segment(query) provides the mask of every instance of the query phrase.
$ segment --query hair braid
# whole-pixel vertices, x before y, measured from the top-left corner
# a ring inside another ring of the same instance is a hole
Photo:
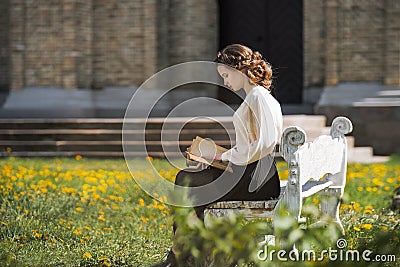
[[[243,45],[237,44],[233,44],[224,48],[224,49],[217,53],[217,62],[225,64],[240,71],[248,76],[251,82],[258,85],[262,86],[269,91],[272,84],[272,69],[271,64],[266,61],[258,51],[254,51],[247,47]]]

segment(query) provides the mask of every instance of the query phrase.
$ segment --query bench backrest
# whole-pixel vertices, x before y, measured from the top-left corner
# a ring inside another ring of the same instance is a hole
[[[333,182],[332,186],[344,187],[346,182],[347,160],[347,142],[344,134],[352,132],[352,123],[348,118],[342,117],[336,117],[332,123],[330,135],[322,135],[312,142],[305,143],[306,137],[306,133],[299,127],[292,127],[286,128],[283,134],[281,144],[281,154],[288,163],[289,173],[288,183],[298,183],[300,187],[310,180],[319,181],[322,177],[326,175],[325,179]]]

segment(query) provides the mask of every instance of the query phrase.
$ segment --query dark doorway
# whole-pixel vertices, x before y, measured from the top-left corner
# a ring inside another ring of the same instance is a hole
[[[219,50],[229,44],[238,43],[246,45],[255,50],[260,51],[263,55],[273,66],[273,93],[282,104],[295,104],[302,103],[303,77],[303,0],[270,0],[266,1],[254,0],[219,0],[219,23],[220,31]],[[223,88],[220,88],[218,94],[219,99],[229,104],[237,104],[241,102],[241,99]]]

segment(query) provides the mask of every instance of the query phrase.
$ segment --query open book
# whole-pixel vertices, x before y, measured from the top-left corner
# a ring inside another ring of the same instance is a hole
[[[229,150],[225,148],[217,145],[210,139],[205,139],[198,136],[193,140],[192,145],[187,149],[186,154],[186,162],[187,166],[194,166],[199,163],[205,163],[207,164],[223,170],[226,170],[232,173],[233,171],[228,161],[221,161],[217,160],[211,161],[210,158],[213,158],[215,154],[219,154]]]

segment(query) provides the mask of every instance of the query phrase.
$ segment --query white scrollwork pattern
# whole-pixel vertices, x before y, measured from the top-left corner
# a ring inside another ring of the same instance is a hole
[[[285,159],[286,160],[290,160],[286,157],[291,153],[294,153],[298,148],[300,146],[304,144],[306,140],[306,135],[304,131],[299,127],[290,127],[286,129],[285,128],[284,134],[283,132],[281,143],[282,149],[281,151],[282,155]]]
[[[333,120],[331,128],[331,136],[334,138],[340,137],[344,137],[344,135],[349,133],[352,132],[353,128],[353,126],[351,122],[348,118],[344,117],[337,117]]]

